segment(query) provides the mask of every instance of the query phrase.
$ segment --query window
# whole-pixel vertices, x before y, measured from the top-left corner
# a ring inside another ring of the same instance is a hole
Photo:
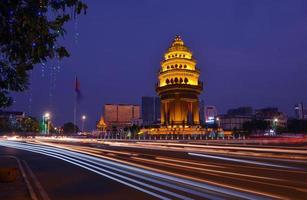
[[[166,79],[166,84],[169,84],[170,80],[169,82],[169,79]]]
[[[175,68],[179,67],[177,66],[179,65],[175,64]]]
[[[188,83],[188,79],[186,78],[184,78],[185,85],[186,84]]]
[[[187,68],[187,65],[184,65],[184,68]]]
[[[168,69],[171,67],[167,66],[167,70]]]
[[[182,77],[181,79],[180,77],[180,83],[184,82],[183,81]]]
[[[172,68],[174,68],[173,64],[171,67]]]
[[[179,68],[182,68],[182,65],[179,65]]]
[[[174,79],[175,83],[178,83],[178,78],[177,77]]]

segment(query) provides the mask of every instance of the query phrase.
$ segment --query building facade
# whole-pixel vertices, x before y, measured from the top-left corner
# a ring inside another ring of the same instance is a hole
[[[239,107],[237,108],[229,109],[227,112],[228,115],[232,115],[247,116],[251,116],[255,113],[253,113],[253,108],[251,107]]]
[[[105,122],[108,127],[109,128],[114,126],[117,127],[123,127],[130,126],[139,122],[140,120],[140,106],[138,105],[124,104],[105,104],[104,107],[104,118]]]
[[[199,81],[200,71],[196,66],[196,62],[193,57],[192,53],[184,43],[180,36],[176,36],[168,50],[164,55],[164,59],[161,63],[156,90],[161,99],[161,126],[176,125],[200,125],[199,106],[199,95],[203,89],[203,85],[201,81]]]
[[[146,126],[157,124],[161,123],[160,122],[160,115],[161,117],[160,108],[160,98],[158,97],[151,97],[146,96],[142,97],[142,117],[143,125]]]
[[[214,124],[215,122],[216,117],[218,116],[218,112],[217,111],[216,106],[212,106],[208,105],[209,106],[205,106],[205,114],[204,112],[205,118],[205,122],[208,124]]]
[[[298,103],[300,104],[295,105],[295,112],[296,118],[302,120],[306,119],[307,121],[307,109],[304,105],[303,103]]]
[[[231,115],[225,114],[227,115],[221,115],[220,114],[218,122],[220,127],[225,130],[233,130],[237,129],[238,130],[243,128],[243,125],[245,122],[252,121],[253,117],[251,116],[235,115]]]
[[[267,121],[268,122],[273,126],[286,127],[287,125],[288,118],[286,114],[278,110],[278,108],[274,108],[268,107],[269,108],[258,109],[255,111],[255,115],[256,119],[261,120]]]

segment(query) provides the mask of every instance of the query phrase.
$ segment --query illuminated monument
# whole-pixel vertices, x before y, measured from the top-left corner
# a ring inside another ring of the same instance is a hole
[[[161,99],[161,127],[187,127],[185,126],[193,127],[200,125],[199,112],[199,95],[203,89],[203,85],[201,81],[199,81],[200,71],[196,66],[196,62],[193,58],[192,53],[184,43],[180,36],[176,36],[168,50],[164,55],[164,59],[161,63],[161,68],[159,72],[158,81],[156,88],[156,91]]]

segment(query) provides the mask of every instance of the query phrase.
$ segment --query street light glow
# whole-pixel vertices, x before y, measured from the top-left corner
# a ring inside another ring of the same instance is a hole
[[[85,120],[86,118],[85,114],[84,116],[83,114],[82,119]]]
[[[47,111],[44,115],[45,118],[50,118],[50,113],[48,112]]]

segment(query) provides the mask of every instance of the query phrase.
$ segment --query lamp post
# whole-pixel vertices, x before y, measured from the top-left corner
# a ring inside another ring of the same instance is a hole
[[[48,112],[46,112],[43,117],[44,123],[47,122],[47,129],[45,126],[45,134],[48,134],[49,136],[49,132],[50,120],[50,113]]]
[[[82,132],[84,132],[84,125],[86,118],[86,116],[84,115],[82,115]]]
[[[276,133],[278,121],[279,121],[278,118],[274,118],[273,123],[273,128],[275,133]]]
[[[218,117],[216,117],[217,127],[218,129],[220,126],[220,118]]]

